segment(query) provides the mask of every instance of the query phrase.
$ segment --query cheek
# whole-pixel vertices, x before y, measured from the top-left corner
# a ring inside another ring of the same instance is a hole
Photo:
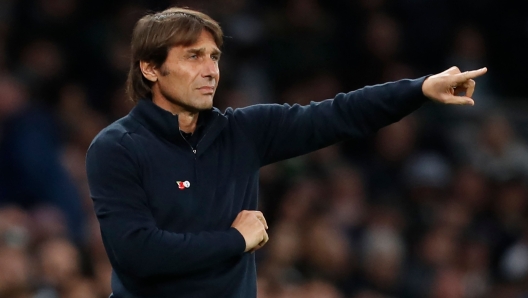
[[[188,84],[185,84],[185,77],[175,75],[174,73],[170,73],[161,80],[160,81],[160,86],[163,92],[169,93],[171,94],[176,93],[180,93],[185,92],[185,86]]]

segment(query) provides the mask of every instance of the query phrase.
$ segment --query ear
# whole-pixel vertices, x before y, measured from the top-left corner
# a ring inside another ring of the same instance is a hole
[[[140,68],[143,75],[146,79],[152,82],[156,82],[158,80],[158,76],[156,70],[155,72],[155,67],[153,63],[145,61],[140,61]]]

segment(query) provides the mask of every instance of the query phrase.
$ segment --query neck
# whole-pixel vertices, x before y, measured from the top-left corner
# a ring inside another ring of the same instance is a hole
[[[198,113],[182,112],[176,115],[178,115],[179,128],[184,132],[188,133],[192,133],[195,131],[198,118],[199,114]]]
[[[185,110],[184,108],[178,105],[172,103],[166,99],[162,96],[157,96],[154,93],[152,100],[154,104],[167,111],[173,114],[178,116],[179,127],[183,132],[188,133],[194,133],[196,126],[199,114],[198,112]]]

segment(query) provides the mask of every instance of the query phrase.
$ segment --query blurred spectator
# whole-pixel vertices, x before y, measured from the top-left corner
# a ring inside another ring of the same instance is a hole
[[[306,105],[313,101],[320,101],[325,99],[334,97],[341,89],[339,81],[333,74],[322,72],[318,72],[304,81],[296,84],[286,89],[282,95],[283,101],[290,104],[298,103],[296,104]]]
[[[263,279],[259,280],[267,285],[271,283],[279,285],[286,285],[299,283],[305,279],[297,266],[302,257],[303,252],[302,241],[302,236],[298,226],[286,223],[279,223],[273,231],[273,234],[276,235],[276,240],[265,250],[266,254],[266,263],[259,268],[259,274]]]
[[[266,46],[269,58],[273,63],[267,65],[276,87],[280,90],[293,84],[301,82],[308,76],[313,75],[314,72],[332,68],[335,64],[333,49],[331,45],[334,40],[335,28],[334,21],[322,7],[317,0],[290,0],[285,3],[284,10],[275,10],[268,16],[267,31],[269,37]]]
[[[455,267],[456,258],[458,247],[457,240],[452,231],[441,226],[437,226],[427,231],[424,235],[421,240],[412,251],[414,256],[409,263],[409,267],[406,272],[404,287],[405,296],[410,297],[443,297],[435,293],[435,291],[444,291],[444,285],[437,289],[433,288],[440,283],[435,280],[439,275],[440,270]],[[452,275],[446,275],[447,278]],[[449,282],[450,278],[445,281]]]
[[[0,297],[19,298],[28,298],[32,297],[32,292],[30,280],[31,280],[31,270],[32,272],[31,262],[23,250],[10,247],[4,247],[0,246]]]
[[[363,246],[362,260],[365,280],[365,288],[389,296],[400,297],[402,289],[401,287],[402,281],[401,276],[401,272],[404,261],[404,255],[405,249],[404,242],[398,231],[389,226],[376,226],[372,223],[365,235]]]
[[[404,168],[404,180],[406,186],[413,192],[423,192],[432,189],[444,189],[449,185],[451,178],[451,170],[448,161],[438,154],[427,152],[429,153],[423,153],[417,154],[408,160]]]
[[[505,252],[500,261],[500,274],[508,281],[517,282],[525,280],[528,276],[528,244],[526,236],[526,232],[524,232],[523,237],[511,245]]]
[[[347,230],[353,230],[363,225],[368,215],[367,200],[366,190],[364,188],[364,181],[359,170],[351,167],[341,161],[341,165],[335,164],[334,167],[329,169],[329,173],[327,178],[328,182],[328,190],[327,207],[332,215],[332,221],[340,228]],[[332,163],[328,160],[324,160],[324,164],[329,165]],[[338,160],[334,162],[340,162]]]
[[[524,142],[519,140],[509,121],[505,115],[499,115],[495,114],[486,118],[482,125],[478,141],[478,146],[473,146],[466,149],[472,151],[468,155],[471,157],[472,165],[489,177],[495,180],[504,181],[519,176],[528,177],[528,148]]]
[[[41,100],[47,103],[54,103],[55,100],[54,95],[65,73],[65,62],[61,53],[58,45],[49,40],[35,40],[26,45],[22,50],[20,61],[17,68],[14,73],[19,80],[29,88],[32,92],[31,96],[36,99]]]
[[[400,196],[404,194],[405,184],[404,167],[407,161],[409,160],[416,149],[417,136],[416,119],[411,116],[408,116],[396,123],[382,129],[376,134],[374,143],[375,154],[370,154],[371,161],[366,166],[368,189],[371,197],[376,198],[385,196],[389,194],[393,196]]]
[[[428,297],[433,298],[461,298],[466,297],[464,294],[464,290],[463,279],[461,273],[457,270],[448,268],[450,269],[444,269],[438,272],[433,283],[432,292]]]
[[[20,208],[15,206],[3,206],[0,210],[0,247],[3,246],[11,247],[23,250],[28,249],[31,241],[32,223],[31,219],[28,213],[24,211]]]
[[[461,256],[463,278],[462,276],[464,291],[464,297],[472,298],[473,297],[484,297],[489,294],[490,286],[490,282],[492,277],[490,268],[491,262],[491,257],[489,249],[487,245],[484,241],[476,240],[468,240],[462,247],[463,252]]]
[[[490,190],[491,186],[485,177],[474,168],[469,166],[464,166],[457,169],[452,180],[451,189],[452,187],[451,195],[454,200],[462,204],[476,216],[481,216],[489,206],[490,194]]]
[[[485,38],[482,33],[482,30],[475,25],[468,24],[457,29],[454,37],[453,46],[447,60],[445,66],[450,67],[454,65],[458,66],[462,71],[478,68],[482,65],[488,65],[487,50]],[[479,79],[479,87],[476,91],[475,95],[479,97],[479,107],[489,107],[490,102],[485,102],[491,100],[492,90],[490,90],[490,78],[494,75]]]
[[[2,130],[2,137],[0,145],[0,163],[3,170],[0,174],[0,188],[2,192],[0,199],[0,204],[15,203],[26,208],[32,208],[41,205],[51,205],[60,209],[65,215],[71,237],[77,241],[81,242],[84,234],[84,216],[80,207],[80,201],[77,190],[61,164],[60,159],[60,145],[57,134],[58,130],[54,123],[51,115],[44,109],[30,103],[27,93],[22,85],[13,78],[5,74],[0,77],[0,110]]]
[[[314,277],[321,278],[338,282],[343,282],[349,275],[352,268],[354,259],[351,253],[350,245],[347,240],[345,234],[332,221],[328,216],[316,216],[307,227],[306,233],[304,233],[303,245],[304,259],[306,274],[310,277]]]
[[[82,276],[80,254],[76,247],[66,239],[57,238],[53,238],[39,245],[37,249],[37,253],[40,275],[43,279],[42,281],[41,291],[55,292],[54,297],[60,298],[64,297],[71,298],[78,297],[82,298],[87,297],[96,297],[95,290],[91,284],[90,280],[86,279]]]

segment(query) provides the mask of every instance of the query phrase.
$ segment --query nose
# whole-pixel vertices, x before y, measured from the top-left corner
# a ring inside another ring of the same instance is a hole
[[[203,71],[202,76],[204,77],[208,77],[213,79],[218,80],[219,75],[219,71],[218,62],[210,58],[209,59],[205,59],[205,61],[203,67]]]

